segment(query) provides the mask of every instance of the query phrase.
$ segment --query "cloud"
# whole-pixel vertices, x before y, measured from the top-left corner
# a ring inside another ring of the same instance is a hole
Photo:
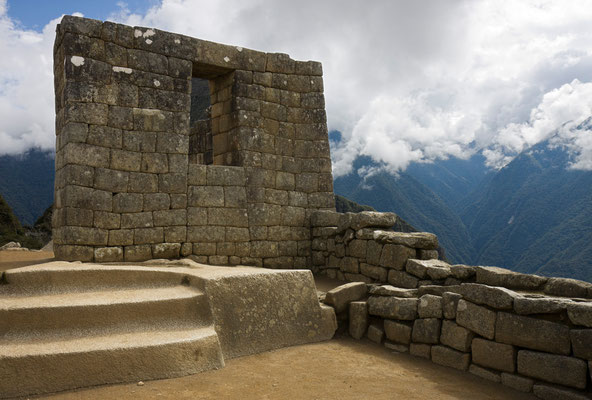
[[[589,28],[592,10],[588,0],[559,1],[521,0],[426,0],[415,2],[399,0],[378,0],[367,2],[332,0],[321,1],[229,0],[222,2],[199,0],[164,0],[141,15],[132,13],[123,6],[114,11],[109,19],[129,24],[154,27],[214,41],[267,51],[284,52],[299,60],[314,59],[323,63],[329,129],[342,131],[341,140],[333,147],[334,175],[350,173],[354,159],[366,154],[392,172],[404,170],[410,163],[468,156],[482,148],[490,166],[497,167],[507,162],[521,149],[546,136],[545,129],[553,130],[566,121],[561,119],[582,120],[590,115],[588,108],[578,105],[579,100],[586,102],[587,87],[592,81],[592,32]],[[53,91],[51,77],[51,51],[55,21],[51,21],[40,34],[14,25],[0,6],[0,50],[12,58],[0,61],[0,153],[18,152],[32,146],[50,148],[53,144]]]

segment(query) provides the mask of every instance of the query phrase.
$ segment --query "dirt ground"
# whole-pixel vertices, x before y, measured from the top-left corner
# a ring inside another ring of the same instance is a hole
[[[470,374],[439,366],[423,359],[390,351],[367,340],[358,341],[345,336],[340,336],[330,341],[292,347],[226,361],[226,366],[222,369],[180,378],[150,381],[140,385],[136,383],[104,386],[31,398],[60,400],[147,399],[190,399],[194,400],[217,399],[337,399],[341,400],[370,398],[374,400],[389,399],[463,399],[504,400],[535,399],[532,395],[521,393],[500,385],[481,379]],[[0,252],[0,270],[48,261],[52,259],[53,253],[32,252]],[[332,282],[320,281],[318,287],[324,289],[334,286]]]

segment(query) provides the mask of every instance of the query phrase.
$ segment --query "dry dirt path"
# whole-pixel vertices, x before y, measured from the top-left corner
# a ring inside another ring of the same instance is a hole
[[[535,399],[532,395],[524,394],[462,372],[436,365],[426,360],[393,352],[366,340],[357,341],[345,335],[326,342],[292,347],[227,361],[225,368],[186,377],[145,382],[143,386],[132,384],[104,386],[40,397],[29,397],[59,400],[149,399],[217,399],[289,399],[336,399],[340,400],[425,399],[449,400],[456,399],[494,400]],[[0,255],[0,271],[17,267],[51,261],[54,253],[48,252],[2,251]],[[330,280],[320,280],[317,284],[319,289],[326,290],[337,284]]]

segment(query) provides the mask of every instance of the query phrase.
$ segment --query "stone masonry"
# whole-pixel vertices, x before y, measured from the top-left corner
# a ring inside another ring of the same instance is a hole
[[[310,217],[313,210],[335,210],[323,88],[321,63],[293,61],[287,54],[268,53],[214,43],[163,31],[69,16],[65,16],[58,26],[54,50],[56,109],[56,165],[54,229],[54,246],[57,259],[103,262],[138,261],[154,258],[173,258],[192,255],[199,262],[222,265],[252,265],[276,268],[303,268],[311,263]],[[210,99],[209,120],[194,123],[190,119],[192,77],[209,81]]]

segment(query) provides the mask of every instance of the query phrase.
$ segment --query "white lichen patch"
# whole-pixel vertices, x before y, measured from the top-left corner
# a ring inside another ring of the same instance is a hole
[[[231,59],[227,56],[225,56],[223,60],[228,63],[230,60]]]
[[[180,39],[176,39],[173,41],[177,44],[180,44],[181,43]]]
[[[153,83],[155,87],[159,87],[161,85],[160,80],[159,82],[156,78],[155,80],[154,78]]]
[[[150,44],[149,45],[153,43],[154,42],[150,39],[147,39],[145,40],[146,44]]]
[[[236,47],[237,51],[242,52],[243,48],[239,46]]]
[[[133,71],[131,68],[115,66],[112,67],[113,72],[122,72],[127,74],[131,74]]]
[[[134,36],[137,38],[142,36],[142,31],[138,29],[137,28],[134,32]]]
[[[78,67],[82,66],[84,63],[84,58],[80,56],[72,56],[70,60],[72,63],[73,64]]]
[[[155,34],[154,30],[150,29],[147,30],[147,31],[143,33],[143,37],[146,38],[150,37],[155,35]]]
[[[249,58],[248,62],[249,60],[249,63],[253,63],[254,62],[252,58]]]

